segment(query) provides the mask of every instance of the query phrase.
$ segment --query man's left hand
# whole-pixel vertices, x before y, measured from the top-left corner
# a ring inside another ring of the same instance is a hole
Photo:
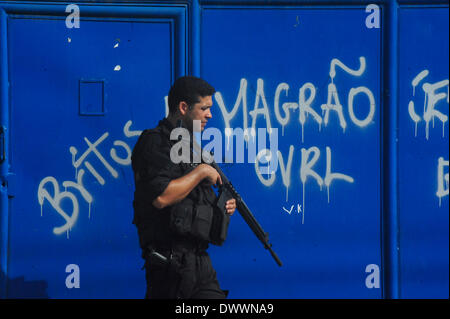
[[[226,203],[226,210],[227,214],[232,215],[234,214],[236,207],[236,201],[234,198],[229,200]]]

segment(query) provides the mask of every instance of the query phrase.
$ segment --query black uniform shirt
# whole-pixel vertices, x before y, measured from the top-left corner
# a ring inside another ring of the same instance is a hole
[[[186,165],[174,164],[170,158],[170,150],[175,141],[170,141],[170,132],[175,127],[166,119],[162,119],[155,129],[147,130],[143,131],[136,144],[133,150],[132,157],[132,166],[135,178],[134,209],[135,211],[133,223],[137,225],[141,247],[144,247],[151,243],[160,242],[169,242],[174,236],[169,227],[170,215],[170,207],[166,207],[160,210],[151,205],[153,201],[164,192],[171,180],[179,178],[187,174]],[[186,197],[196,203],[200,201],[212,205],[217,197],[211,187],[200,184]]]

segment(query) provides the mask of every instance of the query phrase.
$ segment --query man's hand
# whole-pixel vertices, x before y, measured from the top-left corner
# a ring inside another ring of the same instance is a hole
[[[211,184],[222,184],[221,178],[218,172],[213,168],[209,165],[205,164],[201,164],[193,170],[187,174],[179,178],[170,181],[170,182],[162,194],[155,199],[152,203],[154,207],[161,209],[174,204],[184,199],[200,182],[204,181]]]
[[[222,184],[222,181],[219,173],[212,166],[205,164],[200,164],[199,166],[203,171],[206,176],[205,175],[205,180],[210,184],[219,185],[217,184]],[[227,214],[232,215],[234,214],[236,207],[236,200],[233,198],[226,202],[226,206],[225,206]]]
[[[198,168],[200,168],[201,169],[208,184],[213,185],[223,184],[222,183],[222,181],[220,175],[212,166],[205,164],[200,164]]]
[[[234,198],[229,200],[226,203],[226,208],[227,214],[232,215],[234,214],[236,207],[236,201]]]

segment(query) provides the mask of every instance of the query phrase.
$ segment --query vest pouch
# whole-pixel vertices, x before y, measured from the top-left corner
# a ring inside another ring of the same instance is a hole
[[[226,214],[223,214],[222,217],[222,221],[220,229],[219,242],[221,244],[225,241],[227,237],[227,233],[230,220],[230,215]]]
[[[170,226],[175,233],[179,235],[187,235],[191,233],[192,227],[193,208],[192,204],[189,204],[183,201],[176,204],[171,208],[170,221]]]
[[[211,228],[211,243],[214,245],[220,246],[223,244],[227,237],[228,228],[230,221],[230,215],[216,208],[214,211],[212,227]]]
[[[193,220],[192,225],[191,234],[195,237],[206,241],[210,241],[210,232],[212,223],[213,215],[213,210],[212,206],[208,205],[199,205],[195,207],[195,216]]]

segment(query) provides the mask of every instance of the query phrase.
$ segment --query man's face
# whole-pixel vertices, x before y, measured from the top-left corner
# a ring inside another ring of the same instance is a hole
[[[199,97],[199,102],[193,105],[191,110],[188,110],[185,117],[185,121],[191,131],[193,127],[193,120],[197,120],[201,122],[201,131],[203,131],[205,127],[208,120],[212,118],[211,110],[210,109],[212,106],[212,96],[207,96],[203,97]]]

